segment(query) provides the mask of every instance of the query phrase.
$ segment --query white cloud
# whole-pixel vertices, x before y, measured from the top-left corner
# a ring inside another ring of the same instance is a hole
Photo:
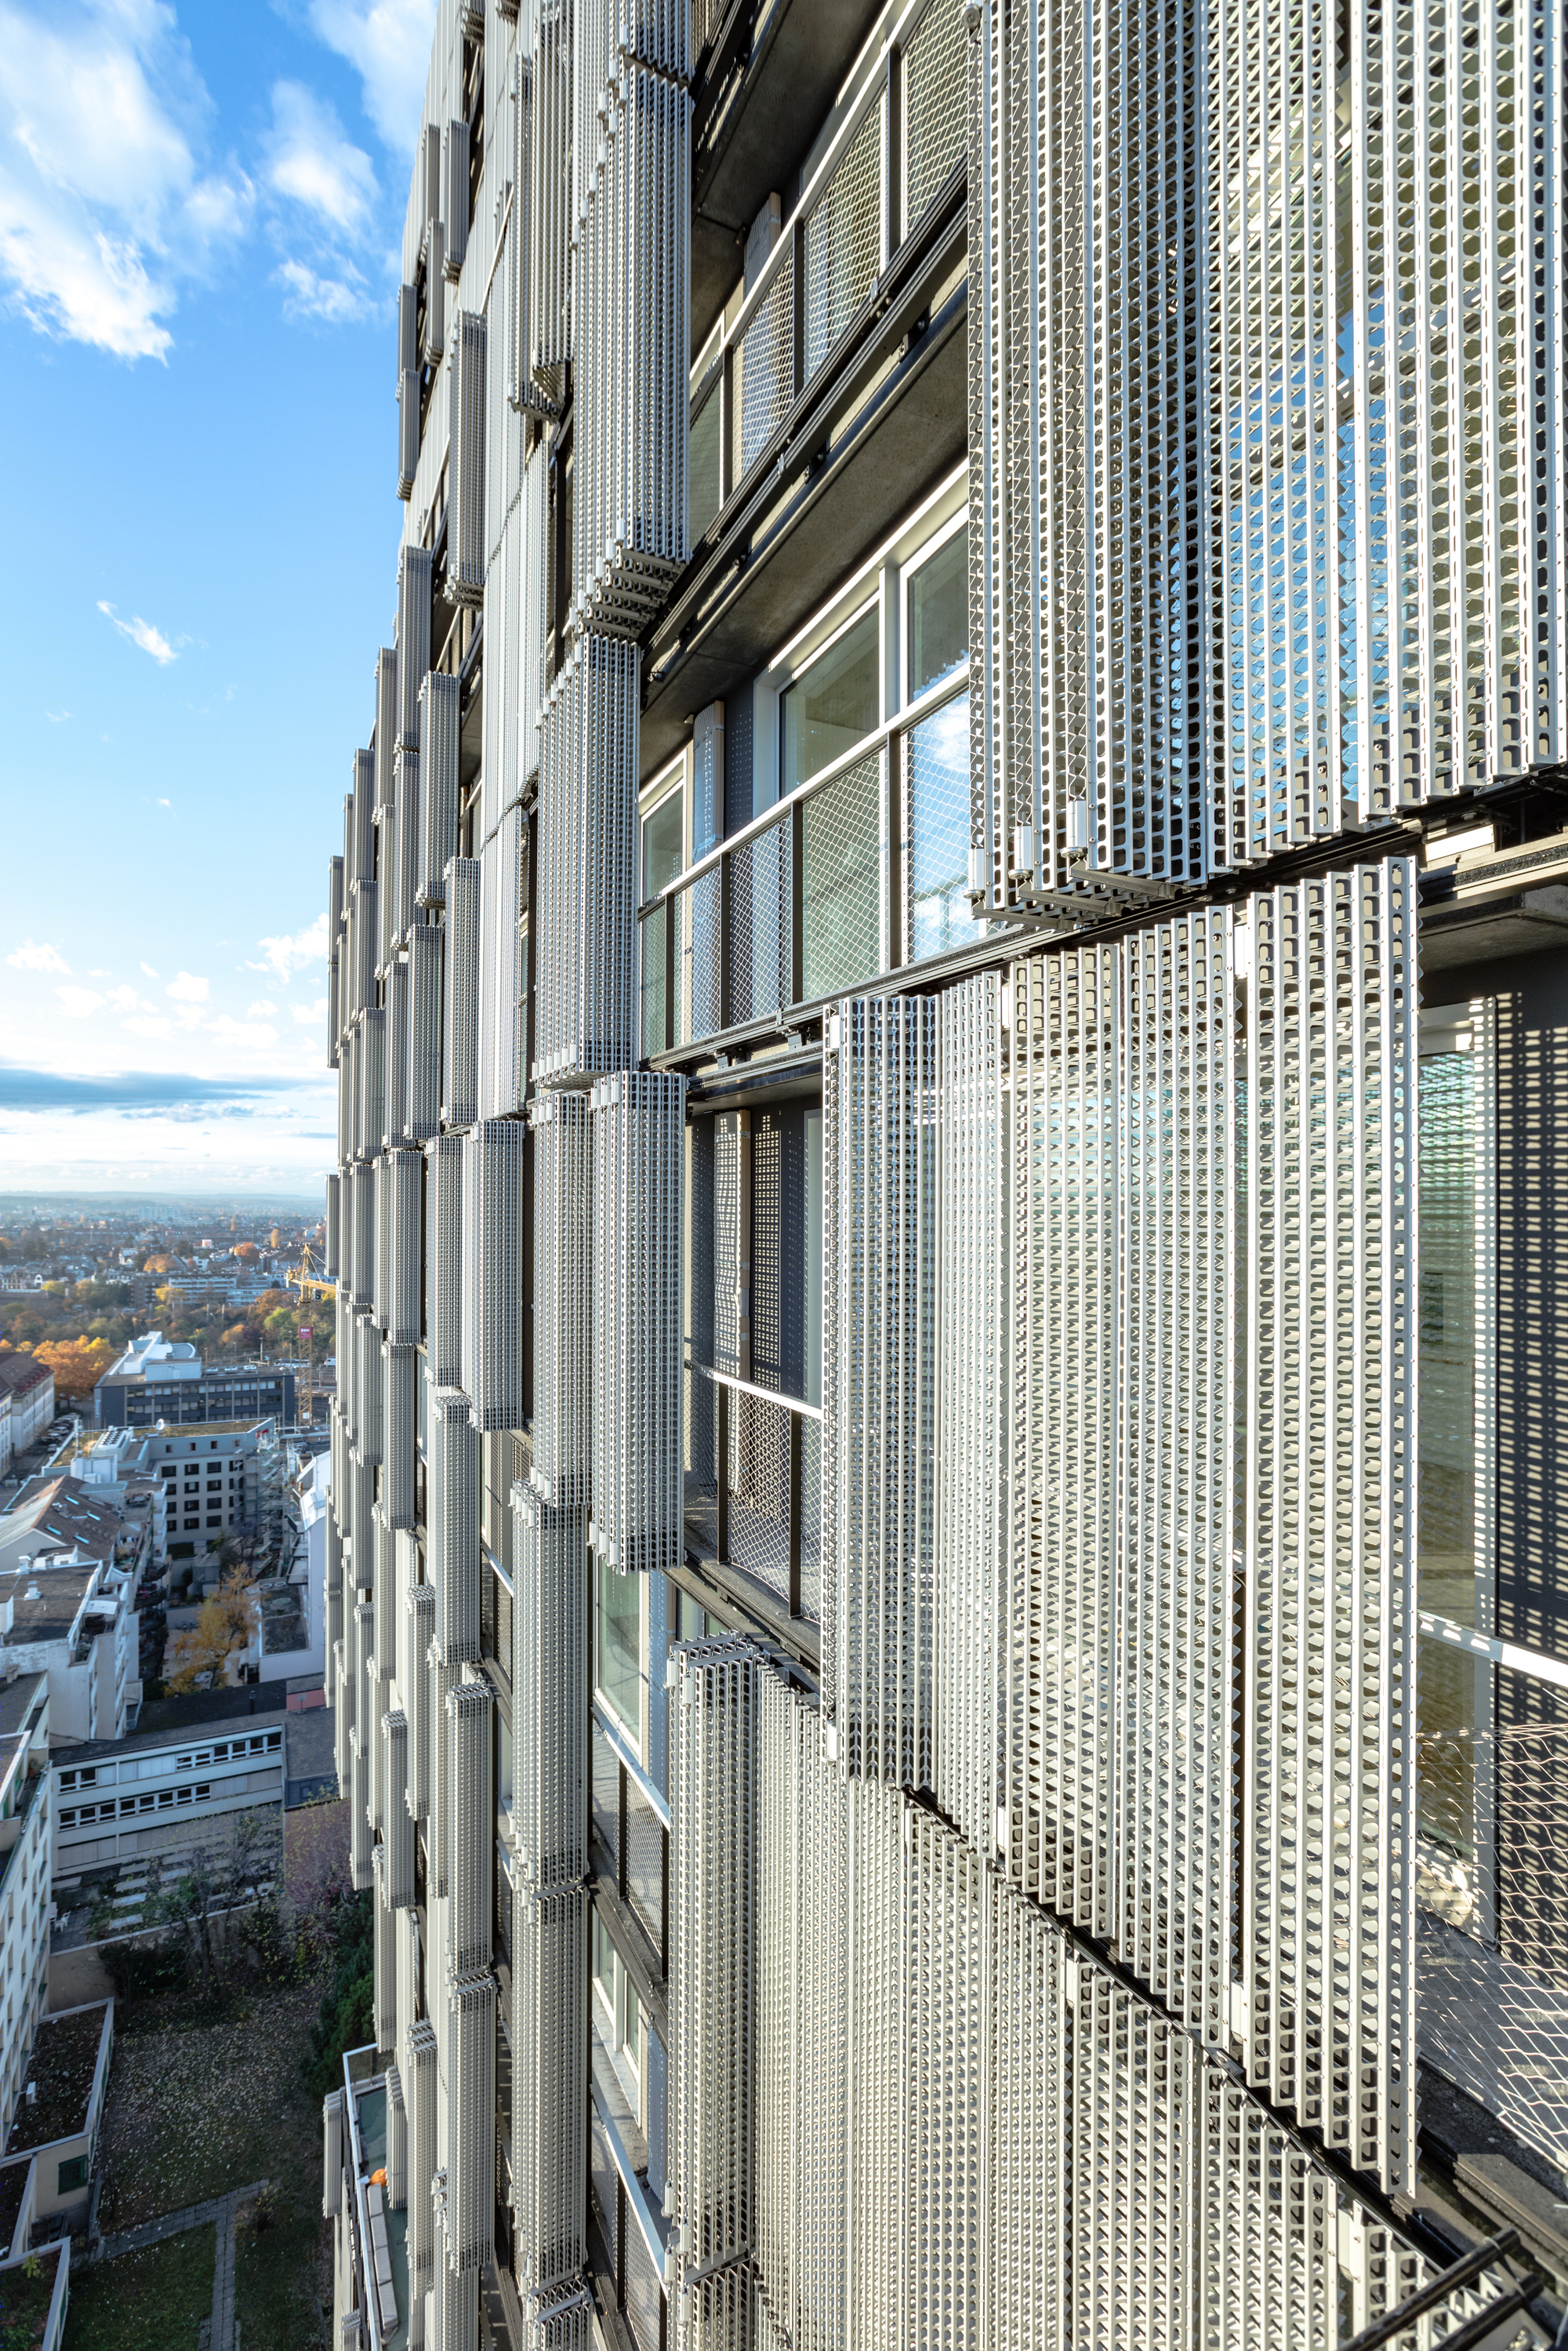
[[[281,264],[273,279],[284,288],[283,314],[293,323],[314,319],[330,325],[348,323],[371,314],[374,308],[357,272],[345,264],[345,274],[339,277],[319,276],[305,264],[293,258]]]
[[[422,112],[436,8],[435,0],[311,0],[310,16],[314,30],[326,45],[354,66],[361,78],[365,110],[386,147],[402,159],[412,150]]]
[[[62,724],[68,722],[72,715],[68,710],[52,711],[47,710],[45,715],[48,722],[52,724]]]
[[[135,1013],[140,1007],[141,1000],[134,987],[128,985],[122,985],[109,990],[108,1001],[111,1008],[125,1013]]]
[[[155,803],[158,807],[167,809],[171,807],[171,801],[166,798],[158,798]]]
[[[202,158],[213,108],[170,6],[162,0],[76,0],[42,17],[0,0],[0,278],[8,283],[13,306],[40,332],[86,342],[126,359],[167,356],[179,282],[207,272],[217,252],[246,226],[254,195],[243,173],[204,171]]]
[[[165,988],[166,995],[179,1002],[199,1004],[206,1002],[209,991],[209,982],[206,977],[193,976],[182,971]]]
[[[5,957],[8,966],[20,969],[68,974],[70,967],[55,946],[47,943],[35,943],[29,938]]]
[[[102,1007],[105,998],[97,991],[75,986],[57,987],[56,993],[67,1018],[78,1019],[89,1017]]]
[[[272,971],[285,986],[298,967],[325,961],[327,954],[327,914],[323,911],[311,924],[292,936],[263,937],[259,942],[264,959],[257,963],[247,963],[245,968],[256,971]]]
[[[368,154],[349,141],[332,107],[299,83],[280,81],[272,92],[274,125],[267,142],[268,184],[276,193],[320,218],[334,230],[357,237],[370,225],[378,193],[374,171]]]
[[[159,629],[137,615],[129,623],[119,619],[112,604],[99,599],[98,609],[110,619],[112,625],[131,642],[148,653],[161,665],[166,665],[177,658],[176,651]]]
[[[291,1008],[293,1019],[300,1025],[315,1027],[326,1019],[329,999],[324,996],[316,999],[308,1006],[295,1005]]]
[[[207,1024],[211,1033],[230,1043],[267,1046],[277,1042],[277,1030],[266,1022],[249,1023],[238,1021],[225,1014]]]
[[[265,1019],[275,1014],[277,1008],[272,1002],[263,999],[247,1007],[246,1019]]]
[[[159,977],[158,972],[148,963],[141,961],[140,967],[145,976],[154,978]]]
[[[139,1015],[120,1021],[121,1028],[141,1038],[156,1040],[165,1040],[173,1034],[172,1023],[169,1019],[157,1015]]]

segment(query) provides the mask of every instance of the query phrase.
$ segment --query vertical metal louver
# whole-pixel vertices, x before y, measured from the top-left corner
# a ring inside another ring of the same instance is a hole
[[[422,794],[419,864],[414,894],[417,904],[430,906],[443,904],[447,863],[457,853],[460,792],[460,732],[462,693],[460,680],[444,672],[428,671],[420,689],[420,719],[422,758]]]
[[[682,1475],[682,1194],[686,1081],[674,1074],[628,1071],[599,1081],[591,1094],[593,1368],[591,1541],[599,1554],[623,1573],[678,1566],[684,1555]]]
[[[382,1509],[389,1528],[409,1530],[414,1523],[417,1453],[416,1409],[418,1358],[414,1345],[387,1342],[382,1345]]]
[[[374,1984],[373,2011],[377,2053],[390,2056],[395,2048],[397,2032],[395,1952],[393,1938],[393,1912],[390,1907],[387,1891],[388,1852],[385,1846],[378,1844],[371,1855]]]
[[[395,857],[391,880],[393,893],[391,924],[392,945],[400,948],[406,945],[408,931],[415,917],[415,893],[419,872],[422,823],[422,754],[406,745],[400,747],[396,762]],[[423,718],[423,694],[415,712],[414,726],[417,731]]]
[[[399,551],[397,601],[397,700],[395,716],[396,738],[399,747],[417,753],[420,746],[420,689],[430,665],[430,638],[433,588],[433,559],[429,550],[405,544]]]
[[[425,307],[423,360],[427,366],[439,366],[444,352],[445,337],[444,235],[442,221],[433,218],[427,228],[423,256]]]
[[[998,1684],[1007,1529],[1007,1413],[1002,1365],[1009,1305],[1002,982],[985,973],[938,998],[936,1071],[937,1297],[936,1637],[942,1666],[937,1686],[935,1784],[944,1809],[978,1853],[988,1853],[993,1843],[1000,1716]]]
[[[428,1656],[435,1627],[435,1594],[431,1584],[413,1583],[404,1592],[402,1621],[399,1627],[397,1682],[409,1723],[408,1807],[413,1817],[421,1821],[428,1815],[431,1798],[431,1680]]]
[[[447,2187],[444,2231],[448,2266],[456,2273],[476,2274],[493,2257],[496,2195],[496,1981],[486,1967],[455,1970],[448,1981]],[[467,2332],[453,2336],[453,2343],[472,2346],[476,2335]]]
[[[357,1311],[369,1309],[372,1305],[375,1274],[375,1226],[374,1207],[375,1176],[372,1165],[361,1162],[348,1172],[352,1201],[350,1272],[348,1303]],[[348,1350],[340,1350],[340,1366]]]
[[[329,2094],[323,2100],[323,2138],[324,2168],[322,2209],[324,2217],[334,2217],[340,2211],[342,2203],[343,2168],[343,2112],[344,2092],[340,2088]]]
[[[514,57],[512,183],[513,210],[509,266],[511,328],[507,361],[507,398],[514,408],[552,413],[555,403],[534,371],[535,340],[531,322],[535,288],[533,217],[536,186],[533,159],[535,61],[519,45]]]
[[[371,1468],[379,1467],[382,1451],[382,1390],[380,1373],[381,1334],[371,1313],[361,1313],[355,1318],[355,1395],[359,1453],[363,1462]]]
[[[588,2068],[588,1893],[580,1884],[546,1890],[521,1885],[514,1896],[512,2035],[517,2277],[524,2294],[546,2294],[580,2277],[586,2260],[585,2182],[588,2169],[585,2085]]]
[[[386,2158],[386,2204],[392,2210],[402,2210],[406,2206],[407,2188],[407,2119],[399,2071],[395,2064],[388,2067],[386,2076],[386,2112],[387,2132]]]
[[[983,256],[969,311],[972,885],[990,907],[1011,904],[1019,891],[1203,880],[1207,871],[1211,826],[1205,676],[1208,541],[1200,502],[1200,203],[1190,142],[1202,52],[1196,23],[1124,6],[1081,19],[1028,1],[970,12],[969,251]],[[1136,612],[1137,660],[1127,659],[1125,632]]]
[[[373,752],[371,756],[374,807],[383,809],[393,804],[395,753],[401,736],[398,714],[398,655],[392,648],[382,647],[378,651],[373,674],[376,716]],[[370,821],[369,805],[362,812],[364,821]],[[362,878],[373,878],[368,867]]]
[[[588,1750],[587,1522],[580,1508],[553,1509],[520,1480],[511,1488],[516,1586],[512,1661],[514,1830],[523,1877],[538,1892],[579,1883],[586,1875],[588,1809],[583,1764]]]
[[[387,1338],[395,1347],[413,1346],[420,1338],[421,1217],[423,1171],[422,1155],[413,1150],[390,1151],[382,1161],[379,1205],[383,1211],[386,1238],[385,1269],[381,1306]]]
[[[539,730],[547,692],[546,654],[550,637],[547,585],[549,577],[548,456],[542,439],[529,455],[524,467],[522,531],[524,590],[521,622],[518,721],[520,777],[524,780],[538,768],[540,755]]]
[[[641,655],[636,646],[593,635],[580,636],[546,698],[540,726],[538,892],[540,939],[538,987],[537,1076],[544,1082],[582,1080],[631,1064],[636,1059],[633,1020],[634,831]]]
[[[460,1682],[446,1696],[444,1734],[447,1741],[448,1865],[450,1963],[456,1971],[487,1966],[491,1953],[495,1824],[492,1750],[494,1702],[486,1681]]]
[[[407,1806],[409,1726],[405,1715],[399,1709],[386,1714],[382,1727],[386,1747],[386,1798],[384,1811],[383,1842],[387,1857],[384,1883],[386,1902],[393,1908],[406,1907],[414,1902],[414,1825]]]
[[[374,1515],[372,1604],[373,1614],[373,1654],[378,1662],[378,1674],[389,1680],[394,1667],[398,1614],[397,1552],[395,1535],[378,1502]],[[379,1714],[375,1720],[379,1732],[384,1732],[384,1723]]]
[[[455,857],[449,862],[444,875],[445,933],[442,1115],[447,1127],[472,1125],[477,1114],[478,975],[480,869],[477,860]]]
[[[439,926],[415,922],[409,934],[409,1008],[408,1100],[403,1131],[412,1143],[423,1143],[438,1134],[441,1110],[444,968],[444,933]]]
[[[461,1380],[462,1232],[462,1137],[437,1136],[426,1148],[425,1206],[424,1308],[427,1381],[431,1390],[457,1387]]]
[[[579,627],[634,634],[656,608],[687,558],[686,473],[691,99],[669,67],[641,65],[624,51],[589,63],[592,36],[610,32],[605,13],[585,7],[577,17],[578,142],[573,160],[583,186],[577,235],[575,388],[573,618]]]
[[[823,1687],[844,1771],[919,1788],[933,1784],[933,1458],[936,1434],[935,1144],[936,1008],[931,999],[847,998],[826,1025],[823,1059]]]
[[[446,595],[451,603],[474,605],[483,601],[487,553],[485,538],[486,393],[487,329],[484,315],[459,309],[452,329],[449,400],[449,486],[447,513]]]
[[[524,1127],[519,1122],[498,1119],[481,1122],[463,1138],[463,1292],[461,1342],[461,1384],[467,1395],[474,1427],[484,1430],[510,1429],[523,1426]]]
[[[392,1151],[405,1140],[408,1092],[409,1007],[407,965],[399,959],[388,967],[384,988],[386,1053],[386,1076],[383,1097],[382,1145]]]
[[[467,1400],[457,1389],[429,1389],[426,1406],[427,1484],[427,1573],[436,1593],[435,1639],[444,1662],[453,1665],[479,1658],[479,1440],[471,1424]]]
[[[587,1096],[580,1092],[549,1092],[538,1096],[529,1107],[533,1134],[533,1223],[535,1332],[532,1483],[546,1503],[563,1507],[587,1500],[592,1431],[592,1171],[591,1116]]]
[[[685,1645],[674,1652],[670,1876],[673,1913],[680,1922],[670,1980],[670,2159],[667,2203],[674,2222],[672,2305],[685,2341],[691,2319],[687,2301],[725,2271],[744,2270],[754,2250],[754,2020],[758,1956],[754,1781],[757,1739],[757,1656],[744,1640]]]
[[[571,358],[570,256],[574,225],[570,195],[572,72],[572,0],[538,0],[533,16],[532,93],[528,223],[529,236],[527,372],[554,412],[564,398],[567,367]]]
[[[340,1274],[341,1238],[340,1200],[341,1179],[337,1172],[328,1172],[325,1187],[325,1234],[323,1269],[325,1278],[336,1281]]]
[[[329,861],[329,938],[336,952],[336,944],[343,917],[345,905],[345,859],[340,855],[334,855]]]
[[[353,1008],[361,1017],[377,1002],[376,965],[378,944],[378,883],[372,881],[355,883],[352,893],[354,931]]]
[[[434,2237],[432,2189],[436,2165],[439,2092],[436,2036],[429,2022],[422,2020],[408,2026],[405,2035],[407,2056],[402,2074],[408,2113],[408,2193],[407,2247],[410,2295],[423,2299],[434,2280]]]
[[[1251,1366],[1244,1520],[1248,1596],[1241,1876],[1248,2076],[1392,2189],[1410,2189],[1415,2163],[1413,1964],[1416,1379],[1416,867],[1398,858],[1308,878],[1254,898],[1247,1066],[1247,1253]]]
[[[421,420],[420,379],[417,371],[411,370],[401,374],[398,388],[398,436],[397,496],[403,501],[411,500],[415,483],[421,447]]]
[[[353,788],[345,799],[345,878],[349,885],[375,879],[374,819],[378,799],[379,766],[377,754],[372,751],[355,751],[353,766]],[[380,700],[380,662],[389,656],[378,656],[378,705]],[[389,746],[388,790],[391,785]]]
[[[457,283],[465,256],[468,234],[470,190],[470,141],[467,122],[460,118],[448,120],[443,141],[444,182],[444,208],[445,230],[444,273],[450,283]]]
[[[506,811],[481,853],[479,1031],[477,1050],[478,1116],[483,1119],[503,1118],[522,1109],[527,1080],[526,1055],[527,982],[526,950],[520,929],[525,829],[520,807],[514,805]]]

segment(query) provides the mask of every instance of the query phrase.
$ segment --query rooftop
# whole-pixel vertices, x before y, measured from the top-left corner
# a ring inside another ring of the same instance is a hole
[[[14,1554],[17,1544],[29,1540],[103,1562],[110,1559],[123,1523],[123,1512],[114,1504],[92,1493],[85,1484],[63,1469],[28,1479],[0,1520],[0,1554]]]
[[[25,2086],[12,2126],[6,2152],[17,2153],[79,2134],[87,2127],[99,2049],[112,2004],[107,2001],[41,2020],[26,2081],[36,2088],[36,2099],[30,2104]]]
[[[247,1733],[295,1722],[282,1706],[261,1708],[251,1715],[246,1701],[260,1693],[248,1689],[197,1694],[195,1699],[165,1701],[143,1709],[142,1721],[147,1713],[172,1705],[186,1707],[207,1698],[237,1699],[241,1702],[204,1713],[183,1713],[180,1720],[150,1729],[142,1728],[122,1739],[85,1741],[52,1749],[50,1761],[53,1768],[75,1769],[107,1756],[122,1758],[186,1744],[204,1728],[235,1719],[235,1729]],[[330,1735],[331,1718],[327,1717]]]
[[[122,1354],[101,1376],[98,1385],[108,1380],[152,1377],[165,1379],[200,1378],[204,1365],[193,1346],[186,1343],[166,1342],[159,1330],[134,1337]]]
[[[96,1566],[55,1566],[35,1572],[30,1568],[0,1577],[0,1603],[13,1603],[12,1628],[5,1640],[15,1646],[69,1640],[97,1590],[100,1570]]]
[[[9,2249],[26,2192],[28,2168],[26,2160],[13,2160],[0,2167],[0,2261],[4,2260]]]
[[[42,1671],[22,1672],[0,1687],[0,1736],[18,1731],[26,1726],[34,1706],[47,1690],[47,1674]]]
[[[15,1395],[25,1393],[52,1375],[47,1366],[38,1363],[31,1353],[19,1350],[8,1350],[0,1355],[0,1387]]]

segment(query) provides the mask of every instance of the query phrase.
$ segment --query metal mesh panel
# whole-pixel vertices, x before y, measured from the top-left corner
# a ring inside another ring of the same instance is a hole
[[[419,1285],[423,1166],[419,1153],[401,1150],[390,1152],[382,1163],[379,1204],[383,1209],[386,1238],[386,1270],[382,1307],[388,1339],[397,1346],[413,1346],[420,1336]]]
[[[935,1440],[935,1004],[925,999],[846,998],[828,1025],[823,1059],[823,1457],[825,1558],[822,1655],[824,1692],[846,1771],[919,1787],[932,1785],[933,1458]]]
[[[643,1060],[650,1060],[666,1049],[666,936],[671,907],[661,904],[641,921],[639,930],[641,966],[641,1044]]]
[[[458,678],[441,672],[429,672],[420,687],[420,720],[422,748],[419,855],[414,897],[422,907],[443,904],[446,867],[458,850],[461,685]]]
[[[593,1372],[591,1333],[592,1301],[592,1157],[589,1103],[581,1092],[544,1093],[530,1107],[534,1136],[534,1262],[535,1343],[533,1485],[547,1502],[562,1506],[588,1499]]]
[[[905,872],[903,954],[906,962],[946,953],[975,942],[978,935],[968,891],[967,852],[969,835],[968,695],[961,694],[909,732],[904,744]]]
[[[1279,888],[1254,899],[1247,1144],[1249,1315],[1255,1382],[1249,1423],[1245,1525],[1249,1592],[1243,1936],[1249,2077],[1391,2187],[1409,2188],[1414,2168],[1413,1929],[1414,1378],[1416,1012],[1415,872],[1409,860],[1396,859]]]
[[[936,0],[918,25],[904,51],[903,61],[904,137],[904,141],[903,184],[904,234],[918,224],[930,202],[965,156],[967,61],[963,11]]]
[[[436,1593],[435,1636],[442,1658],[449,1664],[479,1659],[479,1499],[478,1438],[471,1424],[466,1398],[458,1390],[433,1389],[427,1395],[427,1573]]]
[[[768,291],[758,304],[733,362],[740,392],[738,427],[736,438],[740,458],[737,479],[746,474],[776,432],[795,399],[795,268],[793,245],[776,266]]]
[[[513,2109],[518,2282],[526,2295],[562,2288],[580,2276],[586,2260],[585,2180],[588,2160],[584,2086],[588,2069],[587,1979],[588,1892],[579,1885],[544,1892],[519,1886],[514,1899],[512,2042],[515,2076]]]
[[[591,1542],[621,1572],[666,1568],[681,1560],[682,1187],[686,1081],[680,1076],[628,1071],[599,1081],[591,1096],[594,1223],[592,1269],[596,1393],[593,1417]]]
[[[643,1926],[656,1952],[664,1949],[664,1832],[663,1823],[630,1773],[625,1782],[624,1862],[627,1899]]]
[[[581,1509],[554,1509],[520,1481],[512,1487],[517,1585],[512,1667],[514,1761],[514,1829],[523,1879],[538,1892],[580,1881],[586,1871],[587,1799],[584,1784],[588,1674],[588,1587],[586,1525]]]
[[[986,973],[938,998],[936,1053],[936,1229],[941,1238],[937,1294],[936,1639],[942,1666],[938,1694],[936,1784],[944,1808],[979,1854],[991,1850],[998,1775],[999,1644],[998,1601],[1006,1587],[1006,1389],[997,1372],[1004,1358],[1006,1290],[1002,1004],[1000,977]]]
[[[713,1034],[724,1026],[721,947],[722,878],[717,863],[672,902],[679,927],[676,939],[677,970],[676,1042],[687,1043]]]
[[[572,2285],[554,2294],[544,2294],[529,2298],[528,2351],[594,2351],[596,2334],[591,2296],[583,2286]]]
[[[881,970],[881,823],[885,752],[879,751],[853,765],[805,801],[800,812],[802,862],[802,1000],[810,1002],[863,983]]]
[[[474,1427],[486,1430],[515,1428],[523,1423],[523,1185],[525,1131],[520,1123],[499,1119],[481,1122],[463,1140],[463,1251],[464,1288],[461,1338],[462,1385],[468,1396]]]
[[[590,1800],[592,1831],[609,1857],[613,1881],[619,1883],[621,1862],[621,1799],[622,1768],[617,1755],[596,1716],[590,1721]]]
[[[444,266],[448,282],[457,284],[467,246],[470,179],[469,131],[466,120],[455,118],[447,122],[443,138],[443,214],[446,232]]]
[[[412,1584],[404,1593],[402,1620],[399,1627],[397,1684],[409,1721],[408,1804],[413,1818],[423,1820],[431,1808],[431,1693],[427,1657],[435,1625],[435,1594],[431,1584]]]
[[[433,558],[428,550],[406,545],[399,550],[396,641],[396,745],[417,753],[420,747],[420,689],[430,666],[430,634],[433,586]],[[384,800],[389,795],[392,778],[390,768],[383,781],[378,771],[378,784]],[[378,768],[381,753],[378,724]]]
[[[449,602],[476,605],[483,601],[486,570],[485,513],[485,402],[487,338],[486,323],[483,316],[459,309],[453,328],[450,354],[449,430],[450,435],[446,590]]]
[[[580,637],[548,695],[541,721],[538,888],[541,948],[538,978],[538,1076],[544,1081],[580,1080],[627,1064],[633,1053],[634,830],[640,657],[636,648],[600,637]]]
[[[663,2294],[659,2274],[640,2228],[630,2224],[626,2230],[625,2273],[622,2283],[625,2319],[637,2351],[661,2351],[662,2338]]]
[[[728,1024],[738,1025],[776,1015],[792,998],[793,871],[793,825],[788,818],[758,835],[727,858],[727,912]]]
[[[693,1539],[712,1554],[717,1552],[717,1481],[716,1392],[713,1384],[689,1365],[685,1374],[683,1434],[683,1501],[685,1522]]]
[[[481,886],[478,1072],[478,1113],[482,1119],[498,1118],[521,1111],[526,1086],[527,949],[518,924],[524,909],[526,831],[520,809],[515,805],[506,811],[480,855]]]
[[[386,1743],[387,1788],[383,1835],[387,1856],[385,1889],[387,1902],[395,1909],[411,1906],[414,1899],[414,1824],[407,1808],[408,1724],[405,1715],[398,1709],[384,1716],[382,1729]]]
[[[447,2183],[444,2233],[448,2265],[456,2272],[476,2272],[493,2258],[496,2191],[495,2165],[496,1981],[486,1967],[453,1972],[448,1980]],[[472,2343],[472,2335],[455,2339]]]
[[[495,1826],[492,1751],[494,1702],[486,1681],[465,1681],[449,1690],[445,1699],[449,1904],[447,1918],[450,1962],[455,1970],[476,1969],[488,1964],[492,1943],[492,1887]]]
[[[400,1530],[412,1528],[414,1521],[416,1453],[416,1385],[419,1375],[417,1353],[413,1345],[384,1343],[381,1349],[383,1437],[381,1505],[389,1527]]]
[[[424,1311],[427,1377],[432,1388],[456,1387],[461,1380],[462,1234],[462,1137],[438,1136],[427,1146],[425,1181],[426,1242],[424,1262]]]
[[[477,1116],[478,968],[480,917],[480,867],[478,860],[455,857],[449,862],[444,877],[445,933],[442,1118],[448,1128],[470,1125]]]
[[[596,2101],[590,2099],[588,2121],[589,2185],[599,2220],[612,2275],[619,2285],[621,2273],[620,2233],[618,2223],[620,2184],[612,2148]]]
[[[805,229],[806,311],[806,377],[810,381],[863,304],[876,280],[880,266],[882,233],[881,112],[873,103],[808,219]]]
[[[760,1582],[788,1605],[789,1584],[789,1414],[787,1408],[737,1391],[730,1395],[728,1412],[728,1552],[730,1561]]]

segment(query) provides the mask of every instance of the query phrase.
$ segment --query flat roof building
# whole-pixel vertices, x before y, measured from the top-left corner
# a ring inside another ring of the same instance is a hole
[[[94,1417],[99,1426],[120,1425],[147,1428],[160,1422],[178,1426],[213,1421],[272,1419],[281,1426],[292,1425],[295,1410],[295,1372],[289,1367],[252,1364],[207,1366],[189,1343],[166,1342],[154,1331],[136,1340],[94,1385]]]

